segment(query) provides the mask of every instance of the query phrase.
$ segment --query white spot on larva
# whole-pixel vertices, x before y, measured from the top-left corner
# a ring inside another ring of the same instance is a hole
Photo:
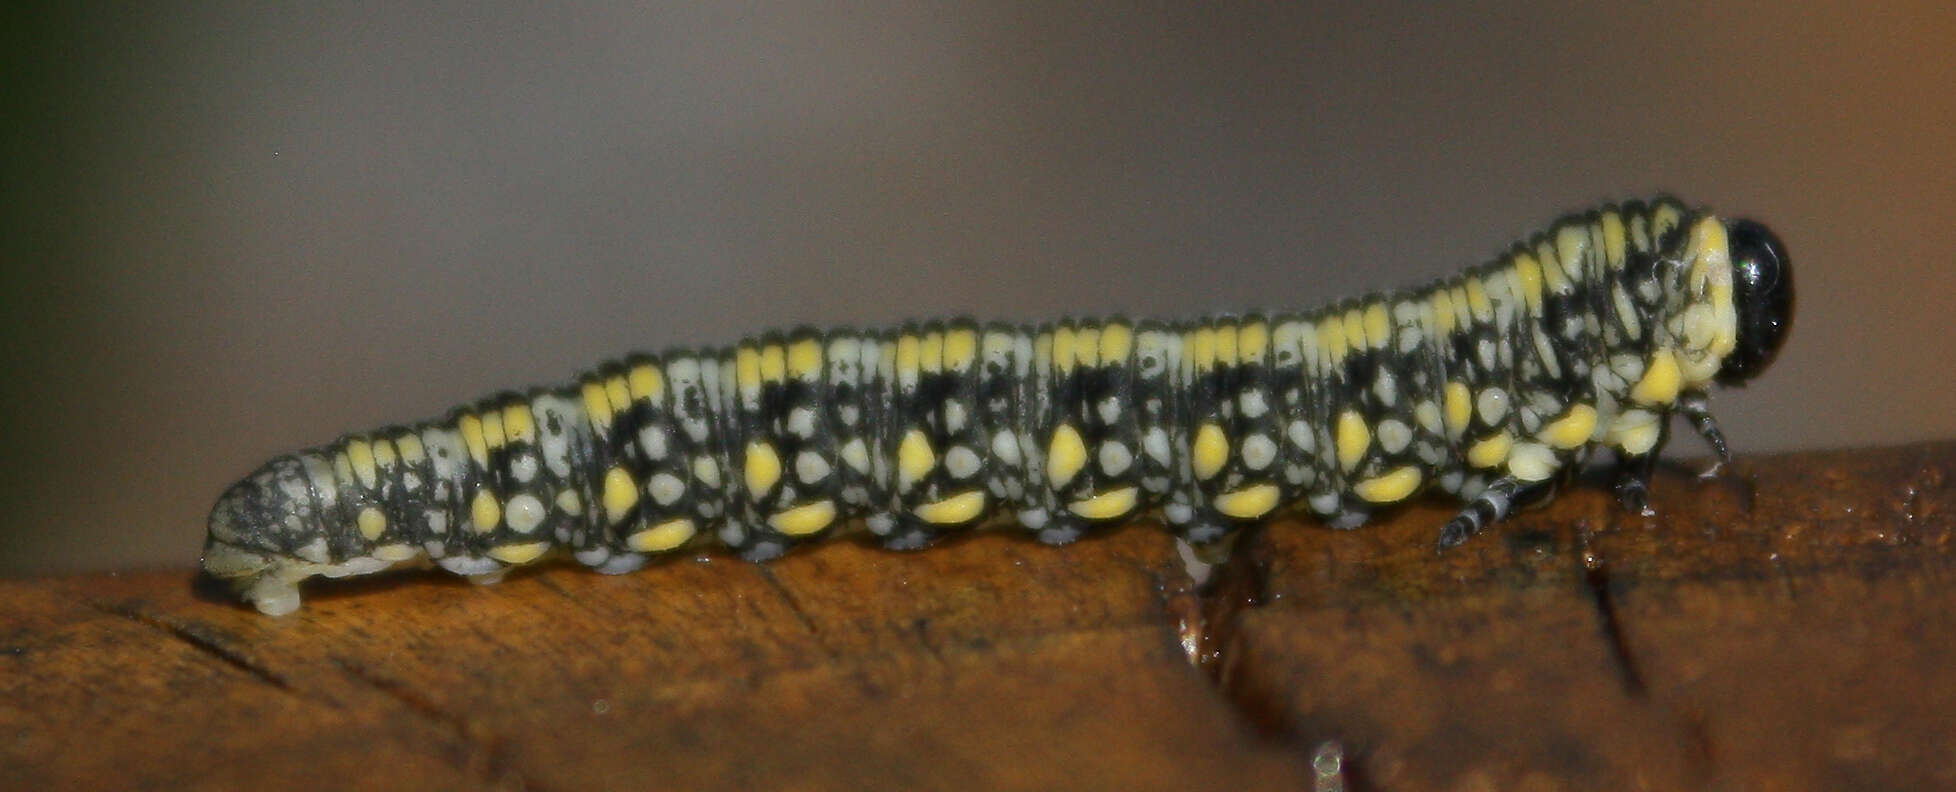
[[[865,520],[866,527],[873,533],[880,536],[889,534],[895,526],[895,516],[888,512],[878,512],[868,516]]]
[[[869,473],[870,465],[869,458],[864,444],[861,438],[852,438],[840,449],[840,456],[850,467],[860,473]]]
[[[1395,405],[1398,391],[1396,376],[1389,370],[1380,367],[1376,374],[1373,385],[1374,393],[1384,406],[1390,407]]]
[[[328,549],[324,537],[319,537],[312,540],[294,551],[295,555],[303,560],[319,563],[325,563],[329,558]]]
[[[1048,511],[1042,508],[1021,510],[1018,514],[1019,522],[1028,529],[1037,530],[1045,526],[1051,517]]]
[[[790,411],[787,422],[787,429],[796,436],[804,439],[813,437],[815,433],[815,414],[813,409],[808,407],[797,407]]]
[[[944,404],[943,412],[945,428],[949,431],[956,432],[963,428],[967,420],[967,412],[962,402],[951,400]]]
[[[511,497],[504,507],[505,520],[509,527],[520,533],[528,533],[536,528],[543,520],[546,515],[546,510],[542,503],[533,495],[525,493]]]
[[[660,472],[650,478],[647,485],[647,491],[652,497],[656,503],[662,506],[668,506],[680,499],[685,491],[685,485],[678,477],[666,472]]]
[[[1291,422],[1285,434],[1292,444],[1301,450],[1308,453],[1314,450],[1316,441],[1315,434],[1309,424],[1304,421],[1300,420]]]
[[[510,460],[510,469],[512,474],[519,483],[527,483],[533,480],[537,472],[537,462],[532,454],[521,454]]]
[[[1130,451],[1124,444],[1117,441],[1110,440],[1102,443],[1098,451],[1098,457],[1101,468],[1108,476],[1118,476],[1125,472],[1132,463],[1132,455]]]
[[[854,405],[846,404],[838,408],[838,416],[845,425],[852,426],[856,425],[860,418],[860,411],[858,407]]]
[[[1284,469],[1284,474],[1287,481],[1293,485],[1300,485],[1306,482],[1307,478],[1311,472],[1310,468],[1300,465],[1286,465]]]
[[[1171,449],[1166,432],[1161,427],[1153,427],[1143,436],[1143,447],[1145,452],[1160,465],[1167,466],[1171,461]]]
[[[796,456],[796,469],[798,478],[803,482],[809,484],[817,483],[827,477],[831,471],[831,465],[818,453],[811,450],[803,450]]]
[[[1491,339],[1481,338],[1477,345],[1477,353],[1479,361],[1484,368],[1493,368],[1497,361],[1495,344]]]
[[[708,424],[704,418],[695,416],[683,417],[681,422],[683,427],[694,442],[699,443],[705,442],[708,437]]]
[[[995,457],[1007,466],[1016,467],[1021,463],[1018,441],[1010,431],[999,431],[992,436],[991,447]]]
[[[1406,424],[1396,419],[1387,419],[1380,422],[1376,430],[1376,435],[1383,450],[1389,453],[1400,453],[1410,442],[1413,433]]]
[[[669,451],[668,440],[663,427],[656,425],[646,425],[640,429],[638,436],[640,449],[648,459],[656,461],[665,459]]]
[[[1240,456],[1247,467],[1253,470],[1261,470],[1267,468],[1275,458],[1277,449],[1275,443],[1267,436],[1259,434],[1249,436],[1242,441],[1240,452]]]
[[[1243,392],[1239,398],[1241,414],[1246,417],[1254,419],[1260,417],[1268,411],[1268,406],[1262,392],[1256,389],[1251,389]]]
[[[1177,525],[1186,524],[1193,519],[1193,510],[1191,506],[1185,503],[1171,503],[1164,506],[1162,510],[1165,518],[1170,522]]]
[[[447,530],[448,514],[442,509],[430,509],[425,512],[425,520],[431,533],[438,535],[445,534]]]
[[[1507,414],[1508,408],[1507,394],[1501,388],[1488,388],[1481,391],[1477,398],[1477,408],[1484,422],[1490,425],[1496,424]]]
[[[646,560],[644,555],[636,553],[623,553],[612,557],[592,567],[595,572],[606,575],[618,575],[635,571],[643,566]]]
[[[954,477],[958,479],[967,479],[980,472],[981,462],[977,454],[967,447],[963,446],[954,446],[947,451],[944,458],[944,464],[947,471]]]
[[[1110,396],[1101,400],[1097,406],[1098,413],[1103,424],[1111,425],[1117,423],[1122,411],[1120,403],[1117,398]]]
[[[1338,494],[1334,492],[1312,494],[1307,501],[1313,512],[1321,516],[1328,516],[1338,512],[1341,500]]]
[[[712,458],[702,456],[694,459],[692,464],[694,477],[710,488],[720,486],[720,470]]]

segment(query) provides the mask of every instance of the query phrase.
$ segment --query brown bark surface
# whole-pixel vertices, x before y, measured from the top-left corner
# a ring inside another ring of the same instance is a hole
[[[301,612],[279,620],[197,593],[184,570],[0,581],[0,788],[785,788],[1426,789],[1871,789],[1956,787],[1956,517],[1952,513],[1956,443],[1746,459],[1712,482],[1666,471],[1653,489],[1654,518],[1620,512],[1602,489],[1587,485],[1442,555],[1431,548],[1447,506],[1418,504],[1352,533],[1282,520],[1250,534],[1212,588],[1198,597],[1166,533],[1137,524],[1058,550],[997,533],[908,554],[834,541],[762,567],[720,557],[681,560],[614,578],[554,565],[482,589],[433,573],[311,585]]]

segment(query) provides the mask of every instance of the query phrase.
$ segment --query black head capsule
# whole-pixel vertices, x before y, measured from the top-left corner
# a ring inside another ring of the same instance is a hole
[[[304,556],[310,555],[325,560],[325,542],[316,520],[302,462],[290,455],[276,458],[226,490],[211,510],[202,562],[204,572],[231,587],[265,614],[280,615],[298,608],[297,581],[312,573],[302,570],[313,565]]]
[[[1734,299],[1737,318],[1736,347],[1724,360],[1716,378],[1721,385],[1736,386],[1761,372],[1776,356],[1785,339],[1793,315],[1794,289],[1790,261],[1780,240],[1763,224],[1741,218],[1727,225],[1730,254],[1734,275]]]

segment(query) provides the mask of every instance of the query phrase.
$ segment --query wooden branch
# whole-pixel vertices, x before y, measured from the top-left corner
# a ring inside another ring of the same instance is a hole
[[[1165,532],[1137,525],[1059,550],[1007,535],[974,536],[921,553],[898,554],[840,541],[760,567],[720,557],[672,562],[619,578],[553,566],[483,589],[430,573],[309,587],[306,607],[282,620],[195,593],[186,570],[0,581],[0,788],[887,788],[1350,789],[1947,788],[1956,784],[1956,556],[1951,552],[1954,443],[1744,459],[1726,477],[1703,483],[1671,471],[1653,488],[1654,518],[1624,514],[1596,487],[1581,488],[1445,555],[1431,549],[1447,508],[1420,504],[1352,533],[1283,520],[1249,536],[1208,596],[1198,599]]]

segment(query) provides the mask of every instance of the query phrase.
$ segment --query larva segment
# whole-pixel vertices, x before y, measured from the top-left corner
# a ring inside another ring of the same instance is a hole
[[[920,547],[945,532],[969,525],[986,515],[993,505],[987,484],[991,466],[987,413],[978,401],[979,337],[975,323],[963,319],[909,326],[895,340],[895,388],[884,447],[892,461],[892,527],[884,543],[899,550]]]
[[[882,330],[768,333],[728,348],[636,356],[601,366],[565,388],[499,395],[414,427],[390,427],[275,459],[227,491],[212,511],[204,566],[269,614],[294,610],[303,578],[362,574],[422,558],[482,581],[564,549],[599,572],[628,572],[652,556],[682,552],[710,534],[748,559],[762,560],[859,519],[889,547],[911,548],[1005,510],[1044,541],[1058,543],[1153,507],[1185,539],[1205,543],[1299,500],[1340,528],[1435,484],[1470,501],[1441,534],[1442,545],[1464,540],[1600,446],[1615,447],[1629,462],[1619,494],[1638,502],[1668,414],[1681,411],[1722,452],[1703,389],[1752,376],[1774,355],[1791,312],[1791,286],[1779,241],[1757,223],[1726,224],[1663,198],[1567,217],[1490,262],[1418,290],[1374,295],[1299,314],[1219,316],[1184,323],[1072,320],[1031,327],[952,320]]]
[[[1179,333],[1169,324],[1144,320],[1135,327],[1131,369],[1128,375],[1128,411],[1132,413],[1136,443],[1136,474],[1148,504],[1166,503],[1183,466],[1187,464],[1186,443],[1176,440],[1184,432],[1179,416],[1181,396],[1179,375],[1183,348]]]

